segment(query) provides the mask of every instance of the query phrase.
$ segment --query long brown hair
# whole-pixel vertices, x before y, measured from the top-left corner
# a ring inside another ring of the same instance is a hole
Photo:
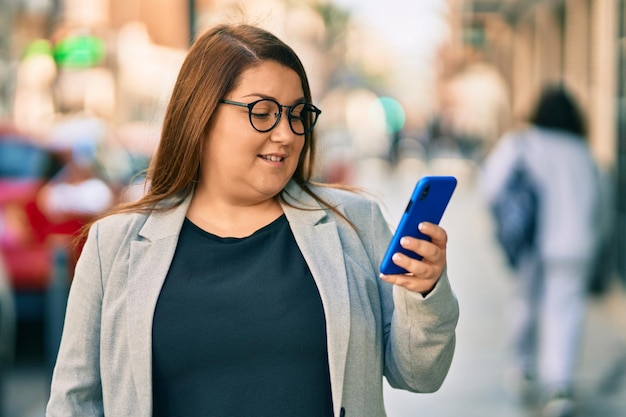
[[[261,28],[246,24],[234,25],[221,24],[210,29],[197,38],[191,47],[181,67],[166,110],[159,145],[147,171],[145,194],[137,201],[118,205],[105,214],[169,209],[178,205],[193,191],[194,185],[198,180],[202,155],[207,133],[219,101],[234,89],[243,71],[267,61],[274,61],[295,71],[300,78],[305,100],[312,103],[310,87],[304,67],[293,49],[271,33]],[[292,178],[303,190],[323,205],[343,216],[313,192],[308,185],[312,179],[316,153],[316,135],[311,131],[306,134],[303,148],[296,169]],[[283,190],[278,197],[284,202]],[[88,224],[81,235],[84,239]]]

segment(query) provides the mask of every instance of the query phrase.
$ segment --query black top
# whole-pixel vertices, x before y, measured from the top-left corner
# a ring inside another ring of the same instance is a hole
[[[325,318],[320,296],[312,276],[284,216],[245,238],[222,238],[206,232],[185,219],[176,251],[156,306],[153,327],[153,396],[154,416],[253,417],[314,417],[333,416],[328,363]]]

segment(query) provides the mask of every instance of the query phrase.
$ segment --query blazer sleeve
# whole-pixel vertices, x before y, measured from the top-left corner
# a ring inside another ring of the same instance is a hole
[[[63,416],[104,416],[99,366],[101,310],[103,295],[102,272],[98,246],[98,224],[96,223],[91,229],[77,264],[69,295],[61,343],[52,378],[49,401],[46,410],[46,417]]]
[[[417,392],[434,392],[440,388],[450,368],[455,348],[455,331],[459,315],[458,302],[451,288],[445,268],[434,289],[425,298],[422,294],[412,292],[404,288],[390,284],[378,279],[379,291],[381,298],[385,357],[384,362],[384,375],[392,387]],[[376,259],[381,260],[390,238],[389,227],[384,219],[379,207],[375,205],[372,222],[373,228],[372,236]]]

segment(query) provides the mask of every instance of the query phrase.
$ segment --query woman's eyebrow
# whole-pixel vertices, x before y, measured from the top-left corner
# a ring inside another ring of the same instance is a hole
[[[243,98],[254,97],[258,97],[262,99],[271,99],[276,101],[278,102],[280,101],[273,96],[265,94],[259,93],[251,93],[243,96],[241,97]],[[292,101],[292,103],[300,103],[306,101],[306,98],[302,96]]]

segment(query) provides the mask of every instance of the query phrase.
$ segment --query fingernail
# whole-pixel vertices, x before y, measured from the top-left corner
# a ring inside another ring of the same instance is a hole
[[[424,228],[425,227],[424,223],[419,223],[418,228],[421,232]]]
[[[403,236],[400,240],[400,244],[403,246],[406,246],[408,243],[408,239],[404,237]]]

